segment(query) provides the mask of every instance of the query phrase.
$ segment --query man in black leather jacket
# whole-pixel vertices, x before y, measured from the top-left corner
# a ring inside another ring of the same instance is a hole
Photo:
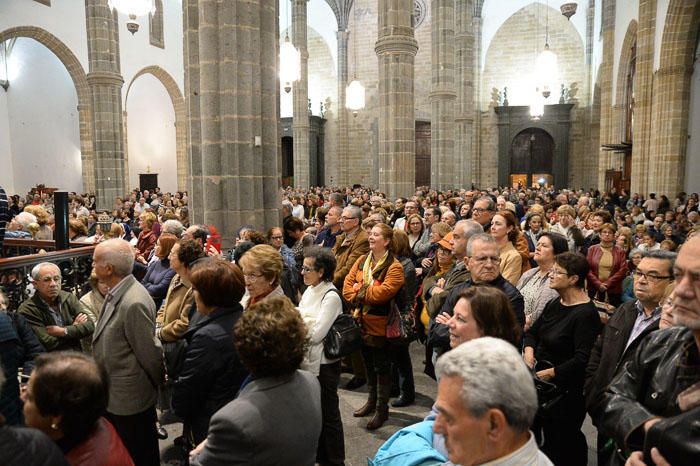
[[[658,422],[665,418],[672,417],[700,405],[700,313],[700,237],[695,237],[685,244],[679,254],[674,267],[675,282],[674,319],[675,327],[654,332],[641,342],[635,355],[618,373],[604,395],[600,432],[613,438],[619,447],[628,451],[643,449],[647,432]],[[620,455],[615,455],[611,464],[623,464]],[[652,464],[651,458],[643,458],[648,464]]]
[[[454,286],[450,291],[440,311],[452,317],[454,307],[461,291],[475,284],[480,285],[489,285],[499,289],[505,293],[510,300],[516,318],[522,330],[525,322],[524,309],[524,301],[520,292],[501,275],[499,269],[499,248],[492,236],[484,233],[473,235],[469,240],[467,246],[467,254],[464,260],[472,277],[463,283]],[[449,340],[449,331],[447,325],[436,323],[430,327],[429,340],[439,355],[450,349]]]

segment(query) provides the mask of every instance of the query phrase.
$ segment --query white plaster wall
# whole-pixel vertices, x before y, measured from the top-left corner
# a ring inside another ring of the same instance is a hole
[[[700,192],[700,38],[696,48],[695,65],[694,72],[691,79],[689,121],[688,130],[689,137],[686,155],[685,178],[685,191],[689,193],[696,192]]]
[[[11,149],[9,121],[7,103],[7,93],[0,88],[0,167],[3,167],[0,171],[0,185],[10,194],[15,193],[13,171],[13,165]]]
[[[21,38],[16,41],[9,63],[13,71],[7,98],[7,112],[9,119],[9,138],[13,162],[14,192],[25,193],[33,186],[40,183],[70,191],[82,191],[82,187],[77,94],[73,83],[66,69],[57,57],[45,47],[32,39]]]
[[[485,64],[487,52],[491,41],[502,24],[516,12],[522,8],[532,3],[540,3],[543,5],[548,5],[545,1],[535,2],[528,0],[485,0],[482,12],[482,54],[481,58],[482,70]],[[572,23],[580,36],[582,42],[585,44],[586,32],[586,4],[579,2],[578,8],[576,14],[569,19]],[[548,3],[551,8],[558,9],[560,2],[552,1]],[[543,45],[544,46],[545,29],[541,33]],[[550,44],[554,51],[556,44]],[[546,20],[542,18],[543,24]],[[542,8],[542,12],[547,11]]]
[[[660,63],[661,47],[664,28],[670,0],[657,0],[656,26],[655,31],[655,39],[654,62],[654,71],[658,70]]]
[[[319,33],[327,42],[337,70],[337,20],[332,10],[325,0],[309,0],[307,6],[307,25]],[[285,38],[285,31],[289,28],[291,39],[291,25],[292,21],[291,0],[279,0],[279,27],[281,39]],[[314,58],[310,56],[310,61]]]
[[[613,70],[613,82],[612,105],[616,105],[616,94],[615,90],[617,85],[617,79],[620,63],[620,58],[623,44],[629,25],[632,20],[638,21],[639,5],[639,0],[620,0],[616,2],[615,25],[615,46]]]
[[[601,35],[602,25],[602,4],[601,0],[595,0],[594,15],[593,47],[593,55],[592,57],[593,69],[590,86],[590,89],[594,89],[599,68],[602,61],[602,39]],[[593,92],[591,92],[591,100],[593,97]]]
[[[126,28],[127,16],[119,13],[119,31],[121,70],[125,83],[122,92],[123,103],[126,99],[126,91],[129,84],[140,70],[148,66],[156,65],[164,69],[174,79],[182,93],[184,93],[183,35],[182,24],[182,0],[163,0],[164,16],[163,20],[165,49],[151,45],[149,38],[149,16],[140,17],[136,19],[140,26],[139,31],[132,35]]]
[[[78,58],[86,72],[88,68],[88,56],[86,36],[85,2],[81,0],[53,0],[51,8],[32,0],[0,0],[0,31],[19,26],[32,26],[45,29],[64,43]]]
[[[127,119],[128,152],[129,174],[129,186],[133,188],[139,186],[139,173],[158,173],[158,181],[162,191],[177,192],[175,112],[170,98],[165,88],[157,78],[150,74],[145,74],[137,78],[131,87],[126,105]]]

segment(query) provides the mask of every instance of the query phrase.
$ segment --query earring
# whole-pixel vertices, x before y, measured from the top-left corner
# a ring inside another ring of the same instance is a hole
[[[273,286],[274,282],[270,282],[270,286]]]
[[[51,428],[54,430],[58,430],[58,427],[57,422],[56,424],[55,422],[51,424]]]

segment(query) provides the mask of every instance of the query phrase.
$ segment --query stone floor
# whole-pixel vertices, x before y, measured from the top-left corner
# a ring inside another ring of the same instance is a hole
[[[402,427],[421,421],[430,410],[436,394],[436,383],[430,378],[422,373],[423,347],[418,343],[413,343],[410,348],[414,368],[416,389],[416,403],[408,407],[402,408],[391,408],[389,419],[382,428],[372,432],[366,430],[365,426],[369,418],[354,418],[351,413],[364,404],[366,397],[366,387],[351,391],[339,389],[340,403],[340,408],[345,431],[346,466],[367,466],[367,457],[373,457],[380,446],[394,433]],[[160,442],[162,460],[164,465],[171,464],[178,464],[179,449],[172,445],[172,440],[181,433],[181,424],[170,424],[165,427],[169,433],[169,439]],[[587,417],[583,427],[583,431],[588,441],[589,449],[588,462],[589,466],[596,466],[595,448],[596,431]],[[341,388],[350,378],[351,374],[341,374]]]

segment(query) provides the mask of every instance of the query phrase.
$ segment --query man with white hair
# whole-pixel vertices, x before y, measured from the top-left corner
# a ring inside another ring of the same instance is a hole
[[[128,450],[135,464],[159,466],[160,462],[156,424],[156,410],[157,388],[165,376],[161,346],[155,337],[155,304],[146,290],[132,275],[134,252],[128,242],[118,239],[111,239],[97,245],[93,255],[93,270],[100,282],[109,288],[103,309],[97,322],[93,339],[93,354],[96,360],[105,367],[111,378],[107,417],[114,426]]]
[[[532,376],[517,350],[509,343],[498,338],[482,337],[462,344],[439,359],[436,367],[439,380],[436,408],[439,413],[432,429],[444,436],[449,459],[452,463],[464,466],[473,466],[486,464],[502,466],[512,465],[550,466],[552,462],[538,450],[534,435],[528,430],[538,409],[537,395]]]
[[[82,304],[73,293],[61,290],[62,276],[61,271],[57,265],[49,262],[42,262],[33,268],[31,274],[32,283],[36,291],[34,295],[22,303],[18,310],[26,319],[40,342],[47,351],[53,351],[70,350],[81,351],[81,339],[92,334],[94,330],[96,318],[91,311]]]
[[[37,222],[37,217],[28,212],[20,212],[9,223],[4,234],[4,238],[31,238],[31,234],[28,230],[29,225]]]

